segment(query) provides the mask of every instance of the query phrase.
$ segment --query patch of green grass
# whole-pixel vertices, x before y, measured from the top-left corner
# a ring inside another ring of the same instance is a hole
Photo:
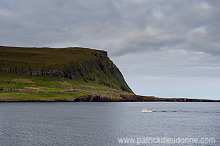
[[[91,95],[112,98],[120,98],[120,94],[132,94],[130,93],[121,91],[121,90],[111,88],[93,81],[89,81],[85,82],[85,81],[81,79],[77,79],[73,80],[64,78],[46,77],[30,76],[22,74],[10,73],[0,72],[0,89],[20,89],[34,91],[39,91],[43,93],[28,93],[16,91],[6,91],[0,92],[0,101],[12,101],[35,100],[64,100],[72,98],[76,98],[82,96]],[[53,92],[60,91],[64,91],[66,90],[71,90],[78,91],[75,93],[55,93]],[[52,92],[53,93],[48,93],[48,92]]]
[[[65,100],[71,98],[76,98],[82,95],[78,94],[65,94],[61,93],[53,94],[34,93],[27,93],[11,92],[1,92],[0,95],[0,101],[18,101],[37,100],[35,101],[40,100],[45,100],[45,101],[54,99],[61,100]]]
[[[34,84],[34,82],[29,79],[13,79],[10,81],[16,84]]]

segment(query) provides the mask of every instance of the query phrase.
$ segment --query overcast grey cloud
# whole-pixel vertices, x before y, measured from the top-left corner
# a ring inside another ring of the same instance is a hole
[[[220,24],[220,1],[216,0],[133,0],[50,0],[0,0],[0,45],[13,46],[38,46],[59,47],[80,46],[107,50],[111,58],[121,70],[129,84],[135,93],[145,95],[154,95],[162,97],[187,97],[220,99],[219,89],[220,85],[220,32],[219,28]]]

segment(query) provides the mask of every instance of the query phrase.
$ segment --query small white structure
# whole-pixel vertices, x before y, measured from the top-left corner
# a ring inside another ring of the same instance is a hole
[[[152,109],[143,109],[140,111],[144,113],[148,112],[152,112]]]

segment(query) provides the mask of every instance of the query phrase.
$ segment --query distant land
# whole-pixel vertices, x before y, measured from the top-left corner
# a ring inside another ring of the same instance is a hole
[[[29,47],[14,47],[0,46],[0,102],[16,102],[20,101],[27,102],[37,102],[76,101],[82,101],[89,102],[87,101],[100,102],[118,102],[158,101],[181,102],[219,102],[219,100],[198,99],[178,98],[162,98],[151,96],[145,96],[135,95],[125,81],[123,75],[114,63],[109,58],[106,51],[93,49],[76,47],[62,48],[51,48],[43,47],[45,48]]]

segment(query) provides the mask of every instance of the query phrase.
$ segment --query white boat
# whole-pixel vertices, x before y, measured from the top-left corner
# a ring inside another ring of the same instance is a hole
[[[141,112],[145,113],[146,112],[153,112],[152,109],[142,109]]]

